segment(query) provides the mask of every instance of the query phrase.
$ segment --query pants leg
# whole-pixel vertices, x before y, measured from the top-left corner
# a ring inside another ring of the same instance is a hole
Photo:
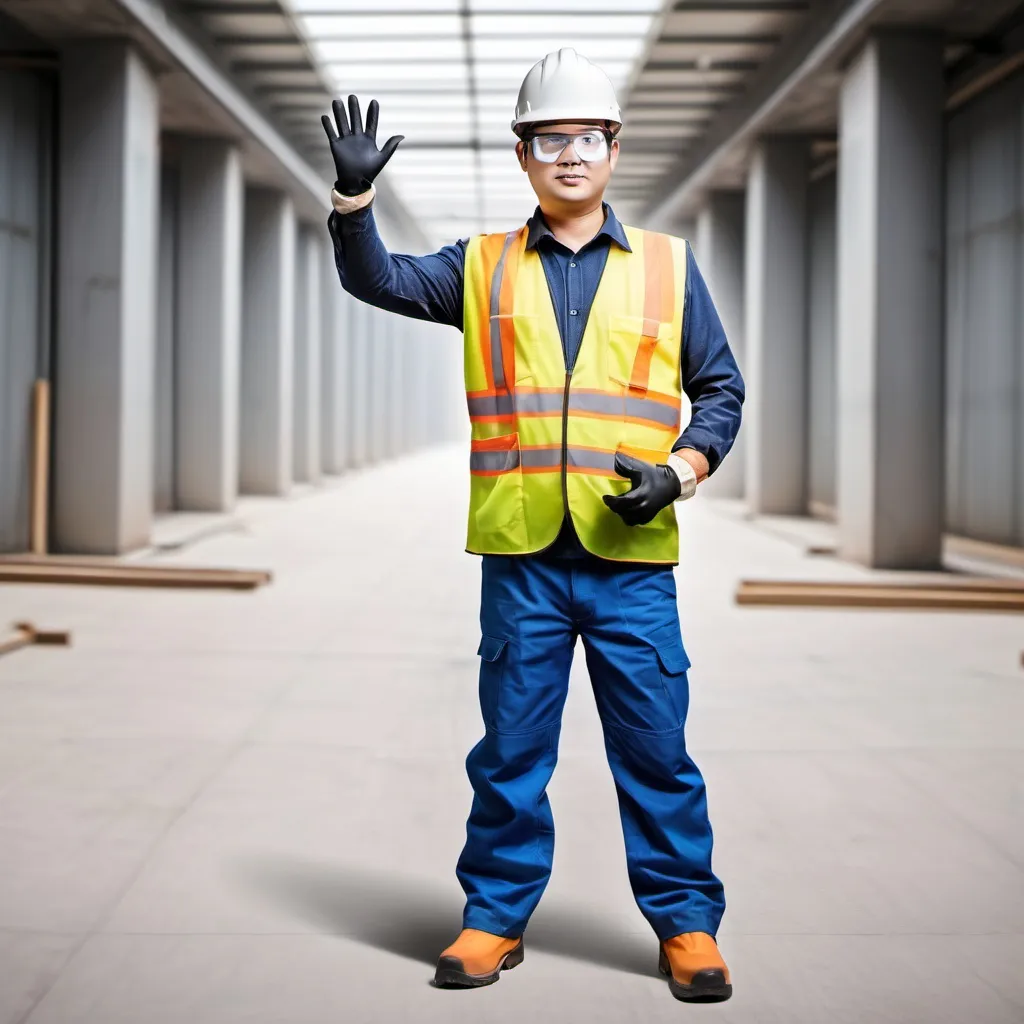
[[[569,612],[569,570],[529,559],[488,556],[483,558],[479,695],[486,734],[467,757],[467,771],[474,793],[465,846],[457,864],[457,875],[467,897],[462,926],[508,936],[521,935],[549,880],[553,857],[554,826],[546,789],[556,764],[558,739],[576,636]]]
[[[580,625],[595,697],[603,725],[607,755],[616,786],[625,843],[629,879],[639,908],[661,940],[690,930],[716,934],[725,908],[724,890],[711,865],[713,839],[702,776],[686,750],[684,732],[688,704],[687,657],[681,641],[674,576],[670,568],[585,572],[575,590],[579,601],[586,591],[589,615]]]

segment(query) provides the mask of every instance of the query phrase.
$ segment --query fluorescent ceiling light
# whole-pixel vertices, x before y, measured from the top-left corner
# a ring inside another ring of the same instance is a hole
[[[357,60],[361,62],[379,61],[382,65],[408,59],[427,60],[464,60],[466,53],[466,44],[461,38],[439,39],[427,37],[422,39],[364,40],[354,43],[337,40],[322,40],[316,44],[317,55],[325,62],[343,64]]]
[[[423,10],[429,11],[442,10],[458,13],[462,6],[461,0],[287,0],[291,7],[298,12],[328,11],[333,12],[342,12],[350,10],[366,11],[370,7],[379,12],[377,16],[381,19],[389,19],[402,20],[402,16],[408,11]]]
[[[302,17],[301,21],[311,38],[330,37],[357,43],[359,38],[384,38],[388,36],[415,37],[426,36],[462,38],[461,18],[458,14],[436,16],[408,15],[399,16],[363,15],[309,15]]]
[[[368,64],[351,62],[327,62],[326,69],[332,76],[339,80],[365,81],[377,84],[399,82],[410,79],[425,81],[452,79],[464,79],[466,74],[466,66],[463,61],[454,61],[432,64],[419,64],[411,62],[377,62]]]
[[[520,58],[532,65],[543,58],[546,54],[567,45],[574,45],[571,37],[529,35],[522,38],[504,38],[500,36],[473,39],[472,52],[475,59],[480,60]],[[575,43],[575,48],[583,55],[604,68],[604,61],[619,62],[631,61],[641,51],[643,38],[622,38],[618,36],[610,36]]]
[[[584,31],[588,37],[603,35],[625,38],[645,35],[652,20],[649,14],[632,14],[612,16],[602,15],[590,15],[584,16],[556,14],[530,13],[526,14],[474,14],[471,19],[471,30],[474,34],[501,35],[525,35],[534,34],[539,37],[553,35],[570,39],[578,32]],[[585,50],[582,40],[577,47],[581,53]]]
[[[558,10],[565,11],[578,9],[578,30],[583,33],[587,32],[590,16],[603,12],[621,12],[625,6],[623,0],[557,0]],[[507,0],[470,0],[470,7],[474,13],[485,12],[489,10],[508,10],[511,5]],[[516,0],[514,5],[517,10],[535,12],[542,14],[553,6],[553,0]],[[663,5],[663,0],[629,0],[628,8],[630,12],[658,12]]]

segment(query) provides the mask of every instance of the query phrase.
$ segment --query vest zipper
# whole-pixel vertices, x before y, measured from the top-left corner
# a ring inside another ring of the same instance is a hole
[[[568,523],[573,537],[581,549],[586,550],[579,539],[571,513],[569,503],[567,483],[568,465],[568,406],[572,374],[572,368],[566,371],[565,387],[563,394],[562,429],[562,465],[561,469],[562,483],[563,510],[564,518]]]

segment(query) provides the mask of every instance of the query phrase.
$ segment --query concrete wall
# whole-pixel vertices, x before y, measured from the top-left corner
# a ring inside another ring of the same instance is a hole
[[[32,73],[0,70],[0,551],[25,551],[29,546],[32,383],[42,369],[42,355],[49,340],[49,315],[44,300],[49,269],[50,187],[52,183],[47,129],[51,122],[48,83]]]
[[[1024,258],[1024,75],[1020,75],[961,110],[949,123],[946,222],[947,437],[947,528],[956,533],[998,543],[1024,545]]]

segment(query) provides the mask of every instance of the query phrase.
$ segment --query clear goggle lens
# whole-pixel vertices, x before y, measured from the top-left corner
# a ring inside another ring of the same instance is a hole
[[[562,134],[537,134],[532,137],[532,149],[534,157],[543,163],[555,163],[570,144],[580,159],[586,162],[595,162],[604,159],[608,152],[607,138],[604,133],[596,131],[572,135]]]

